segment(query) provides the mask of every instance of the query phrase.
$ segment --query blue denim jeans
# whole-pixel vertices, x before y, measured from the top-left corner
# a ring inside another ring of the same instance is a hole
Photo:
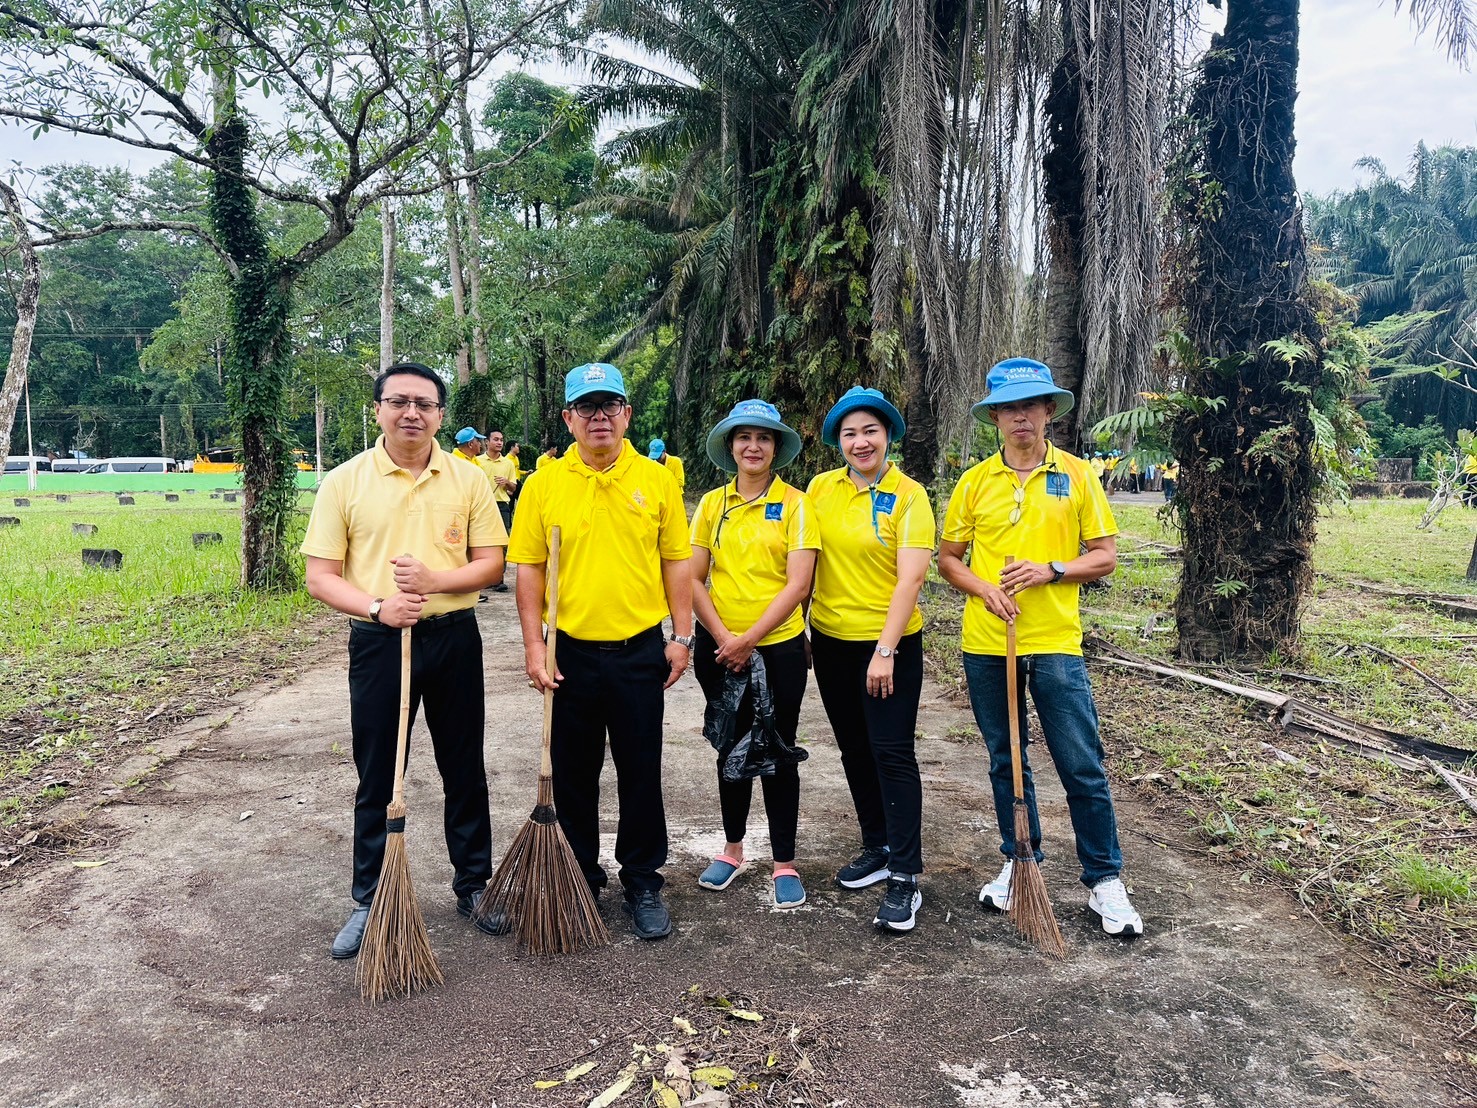
[[[1090,887],[1121,872],[1122,861],[1110,788],[1105,769],[1097,714],[1083,658],[1075,655],[1045,654],[1019,657],[1018,674],[1029,689],[1041,723],[1044,740],[1065,789],[1084,884]],[[1010,754],[1004,656],[962,654],[972,709],[990,755],[990,776],[1003,856],[1015,856],[1013,775]],[[1030,820],[1031,843],[1038,863],[1044,856],[1041,850],[1041,832],[1029,754],[1024,694],[1020,700],[1024,789]]]

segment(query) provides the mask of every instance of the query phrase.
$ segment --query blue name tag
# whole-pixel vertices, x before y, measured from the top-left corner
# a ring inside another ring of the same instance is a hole
[[[1070,476],[1064,472],[1047,472],[1047,492],[1054,497],[1069,497],[1071,489]]]
[[[765,519],[769,521],[781,521],[783,517],[783,503],[770,503],[765,506]]]
[[[896,494],[884,492],[880,492],[876,494],[874,502],[874,509],[877,513],[888,514],[890,515],[894,507],[896,500]]]

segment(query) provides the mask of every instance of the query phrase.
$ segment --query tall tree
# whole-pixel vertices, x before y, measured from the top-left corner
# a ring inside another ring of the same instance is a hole
[[[455,44],[448,65],[436,65],[420,48],[423,29],[404,18],[404,6],[379,0],[292,0],[227,4],[212,0],[181,0],[142,9],[123,0],[80,0],[60,6],[45,0],[0,0],[0,117],[97,136],[172,154],[211,172],[209,222],[225,257],[230,283],[231,336],[226,360],[228,393],[244,456],[243,583],[253,587],[281,587],[292,583],[283,535],[295,505],[290,449],[281,421],[290,364],[286,329],[294,281],[348,236],[364,211],[386,195],[435,189],[434,178],[419,179],[418,156],[440,135],[459,89],[479,77],[499,51],[562,6],[562,0],[529,9],[492,9],[465,19],[458,4],[433,5],[437,40]],[[321,233],[289,254],[276,251],[256,211],[261,196],[313,207],[321,219]],[[281,114],[277,139],[260,141],[250,109],[275,94]]]

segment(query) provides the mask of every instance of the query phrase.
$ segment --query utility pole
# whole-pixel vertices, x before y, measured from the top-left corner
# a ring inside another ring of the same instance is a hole
[[[324,410],[319,389],[315,383],[315,436],[316,470],[315,485],[321,485],[323,470],[322,441],[324,422]]]
[[[161,456],[165,457],[169,456],[167,448],[165,418],[164,413],[161,411],[159,418],[159,430],[161,449]]]
[[[30,459],[28,465],[28,490],[34,492],[37,488],[37,465],[32,434],[31,407],[29,399],[29,379],[26,378],[24,388],[26,411],[27,435],[28,444],[27,451]]]

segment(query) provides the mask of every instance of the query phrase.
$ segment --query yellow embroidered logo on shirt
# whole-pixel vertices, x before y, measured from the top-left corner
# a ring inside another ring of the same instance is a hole
[[[456,545],[460,543],[462,539],[462,532],[457,524],[453,524],[446,528],[443,536],[445,544],[452,545]]]
[[[641,491],[638,489],[633,492],[631,499],[638,507],[645,508],[647,503],[646,499]]]

